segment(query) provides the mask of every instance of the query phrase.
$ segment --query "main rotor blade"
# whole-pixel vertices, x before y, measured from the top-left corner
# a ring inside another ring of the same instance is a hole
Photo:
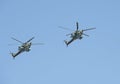
[[[84,33],[82,34],[89,37],[89,35],[88,35]]]
[[[96,29],[97,28],[91,28],[87,29],[82,30],[85,31]]]
[[[74,30],[67,28],[60,26],[59,27],[59,28],[70,31],[74,31]]]
[[[12,39],[22,44],[24,43],[12,37],[10,38]]]
[[[32,43],[32,45],[44,45],[44,43]]]
[[[79,26],[78,22],[76,22],[77,29],[75,30],[78,30]]]
[[[27,43],[34,39],[34,37],[33,37],[26,42]]]
[[[72,34],[70,33],[71,34],[66,34],[66,36],[68,36]]]
[[[13,44],[8,44],[8,46],[12,46],[17,45],[19,44],[15,44],[11,43]]]

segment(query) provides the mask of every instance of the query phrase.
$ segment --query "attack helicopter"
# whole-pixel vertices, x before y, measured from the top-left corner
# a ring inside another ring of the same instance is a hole
[[[14,58],[21,53],[26,51],[27,52],[31,51],[30,50],[31,45],[40,45],[44,43],[40,43],[32,44],[32,42],[29,42],[35,38],[35,37],[30,38],[28,41],[24,42],[22,42],[12,37],[11,39],[12,39],[22,44],[21,46],[18,46],[18,52],[16,53],[10,53],[13,57]]]
[[[95,29],[97,28],[91,28],[79,30],[79,25],[77,21],[76,24],[76,30],[72,33],[65,35],[68,36],[70,35],[71,40],[70,41],[64,40],[64,41],[67,46],[75,40],[77,39],[81,40],[83,37],[83,35],[89,37],[89,35],[85,34],[84,31],[86,31]],[[68,28],[61,27],[61,28],[66,29]],[[70,30],[69,28],[68,30]]]

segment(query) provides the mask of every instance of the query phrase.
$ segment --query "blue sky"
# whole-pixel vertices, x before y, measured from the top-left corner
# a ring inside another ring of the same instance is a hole
[[[119,11],[120,5],[120,1],[118,0],[71,0],[40,0],[0,0],[0,29],[1,27],[0,34],[1,40],[0,47],[1,45],[0,60],[0,84],[120,84],[120,60],[119,62],[120,56],[120,37],[119,39],[120,33],[119,34],[120,28],[120,9]],[[58,28],[58,26],[63,26],[74,30],[76,27],[75,22],[78,21],[81,29],[93,27],[98,28],[95,30],[85,32],[91,36],[89,37],[85,37],[81,40],[76,40],[68,47],[64,44],[63,40],[70,38],[65,36],[65,35],[72,32]],[[27,52],[20,54],[14,61],[9,53],[12,52],[16,52],[17,48],[20,44],[10,38],[13,37],[18,39],[24,42],[35,35],[35,39],[32,40],[33,43],[37,43],[40,42],[46,44],[44,45],[32,46],[29,54]],[[12,43],[17,44],[13,46],[7,46]]]

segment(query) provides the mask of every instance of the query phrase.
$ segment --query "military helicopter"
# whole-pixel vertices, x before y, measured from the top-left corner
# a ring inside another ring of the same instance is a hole
[[[22,45],[18,47],[18,52],[16,53],[10,53],[13,57],[14,58],[21,53],[26,51],[27,52],[31,51],[30,50],[31,45],[37,45],[41,44],[39,45],[43,44],[41,43],[32,44],[32,42],[29,42],[35,38],[33,37],[28,40],[29,41],[24,42],[24,43],[12,37],[12,39],[22,44]]]
[[[70,35],[70,38],[73,38],[69,41],[64,40],[64,41],[67,46],[72,42],[77,39],[81,39],[80,40],[83,38],[83,34],[84,36],[88,36],[88,37],[90,36],[84,33],[84,31],[86,31],[95,29],[97,28],[90,28],[81,30],[77,30],[79,29],[79,25],[77,21],[76,24],[76,30],[72,33],[65,35],[68,36]],[[68,28],[63,28],[65,29],[66,29]],[[64,27],[60,27],[62,28]],[[69,28],[69,30],[70,30],[70,29]]]

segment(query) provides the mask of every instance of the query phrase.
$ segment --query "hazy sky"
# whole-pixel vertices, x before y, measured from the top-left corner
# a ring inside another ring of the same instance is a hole
[[[0,84],[120,84],[120,31],[120,1],[118,0],[58,0],[4,0],[0,0],[0,29],[1,27],[0,34],[1,40],[0,44],[1,48],[0,57]],[[96,27],[96,30],[86,31],[86,34],[90,35],[90,37],[85,37],[81,40],[77,40],[72,43],[68,47],[64,44],[64,40],[70,40],[70,38],[64,35],[73,32],[61,29],[57,26],[62,26],[75,30],[76,26],[76,21],[80,22],[79,23],[80,29],[90,28],[92,27]],[[20,44],[10,38],[13,37],[20,40],[24,42],[33,36],[36,38],[31,41],[34,43],[44,43],[45,45],[32,46],[30,52],[25,52],[16,57],[15,61],[10,54],[10,52],[17,52],[18,47]],[[9,46],[11,43],[16,45]]]

